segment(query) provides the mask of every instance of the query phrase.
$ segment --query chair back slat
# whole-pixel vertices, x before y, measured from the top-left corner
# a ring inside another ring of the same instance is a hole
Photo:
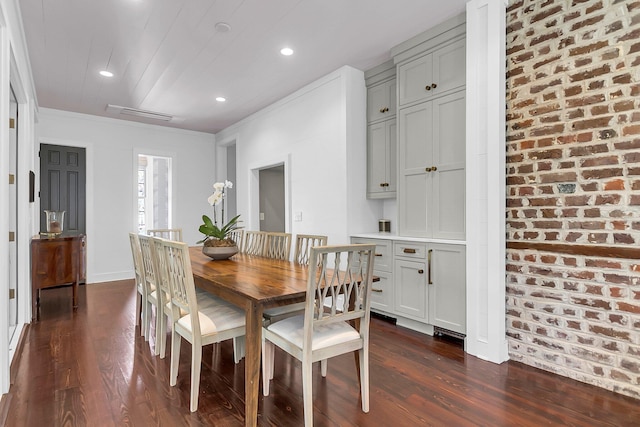
[[[243,253],[243,247],[242,249],[244,234],[244,230],[242,229],[236,229],[228,233],[228,238],[230,238],[235,242],[237,247],[238,247],[239,252]]]
[[[310,346],[313,328],[323,324],[345,321],[359,318],[367,327],[360,330],[368,330],[371,287],[373,275],[373,268],[375,245],[361,244],[352,245],[318,246],[310,248],[310,256],[305,315],[305,340],[309,340]]]
[[[261,231],[245,231],[244,236],[244,242],[243,247],[244,253],[249,255],[264,256],[264,250],[266,237],[266,233]]]
[[[267,232],[264,250],[264,256],[269,258],[283,260],[287,260],[289,259],[291,244],[291,233]]]
[[[153,229],[147,230],[147,234],[154,237],[158,237],[174,241],[182,242],[182,228],[173,228],[171,229]]]
[[[309,263],[310,248],[316,246],[326,246],[327,244],[328,237],[323,235],[317,235],[297,234],[296,239],[294,254],[294,261],[300,264],[304,265],[308,265]]]

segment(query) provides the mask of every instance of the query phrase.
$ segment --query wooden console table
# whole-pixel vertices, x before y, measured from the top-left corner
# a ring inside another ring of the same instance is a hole
[[[63,235],[56,237],[34,236],[31,241],[32,300],[32,320],[38,320],[39,316],[40,294],[41,289],[65,285],[73,285],[73,310],[77,309],[77,292],[78,284],[86,280],[86,238],[85,234]]]

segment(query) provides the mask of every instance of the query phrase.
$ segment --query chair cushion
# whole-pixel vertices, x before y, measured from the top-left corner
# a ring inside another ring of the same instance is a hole
[[[314,351],[323,348],[354,340],[360,339],[360,333],[346,322],[336,322],[338,323],[327,324],[319,326],[314,329],[312,341],[312,350]],[[303,344],[304,322],[304,315],[297,315],[274,323],[266,327],[269,331],[289,341],[297,347],[302,348]]]
[[[201,332],[202,335],[210,335],[245,325],[245,315],[244,311],[218,298],[211,296],[204,296],[198,295],[198,314]],[[184,315],[177,322],[187,330],[192,331],[191,320],[190,315]]]

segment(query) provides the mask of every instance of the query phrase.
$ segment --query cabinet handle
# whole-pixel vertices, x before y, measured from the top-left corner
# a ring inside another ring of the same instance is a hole
[[[431,172],[433,169],[430,167],[426,167],[428,168],[425,168],[426,173],[427,172]]]
[[[381,108],[380,111],[379,109],[380,113],[385,113],[389,111],[389,108],[387,107],[383,107],[385,108]]]
[[[423,269],[419,269],[418,272],[418,274],[423,274],[424,272],[424,270]]]
[[[416,250],[412,248],[404,248],[403,251],[405,253],[411,254],[415,254],[416,252]]]
[[[382,257],[384,255],[380,253],[375,253],[375,256],[380,257]]]
[[[433,284],[431,274],[432,267],[431,266],[432,253],[433,251],[434,250],[430,249],[428,251],[428,284],[431,285]]]
[[[436,83],[432,83],[431,87],[434,89],[436,89],[437,85]]]
[[[429,85],[428,85],[424,88],[428,91],[430,91],[432,87]]]
[[[372,288],[372,292],[382,293],[383,291],[382,289]]]

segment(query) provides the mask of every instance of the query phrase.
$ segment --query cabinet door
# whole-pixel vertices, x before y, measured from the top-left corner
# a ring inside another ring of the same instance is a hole
[[[466,335],[466,264],[465,249],[464,245],[436,244],[431,244],[428,250],[428,297],[429,307],[428,314],[429,324]]]
[[[447,94],[447,92],[463,87],[466,83],[466,57],[465,40],[460,40],[435,50],[431,53],[419,57],[398,66],[398,102],[400,106],[408,105],[412,103],[431,99],[431,98]]]
[[[371,302],[371,308],[389,313],[393,313],[393,283],[392,274],[386,271],[374,270],[373,274],[380,280],[372,283]]]
[[[431,83],[432,89],[429,93],[433,96],[442,95],[449,91],[465,86],[466,82],[466,44],[465,40],[461,40],[434,51],[433,56],[433,80]],[[432,87],[435,83],[436,87]]]
[[[398,68],[398,79],[399,83],[398,92],[398,105],[403,106],[427,98],[431,96],[430,87],[428,91],[425,87],[433,81],[432,68],[432,54],[427,54],[400,65]]]
[[[367,89],[367,122],[373,122],[380,120],[387,119],[396,115],[396,79],[391,80],[371,86]]]
[[[379,122],[368,126],[367,139],[367,196],[370,198],[391,198],[395,197],[396,187],[396,126],[395,119],[391,119],[383,122]]]
[[[422,261],[412,261],[400,259],[396,259],[394,265],[395,297],[395,311],[399,314],[418,320],[427,320],[427,306],[426,263]]]
[[[399,231],[401,235],[424,237],[428,236],[427,223],[427,205],[432,196],[431,174],[425,170],[433,165],[433,139],[432,135],[433,107],[431,101],[400,110],[398,115],[399,135],[399,168],[398,199]]]
[[[465,91],[461,91],[433,100],[433,161],[432,170],[429,174],[432,179],[433,198],[428,200],[430,236],[435,238],[464,240],[465,236],[465,154]]]

